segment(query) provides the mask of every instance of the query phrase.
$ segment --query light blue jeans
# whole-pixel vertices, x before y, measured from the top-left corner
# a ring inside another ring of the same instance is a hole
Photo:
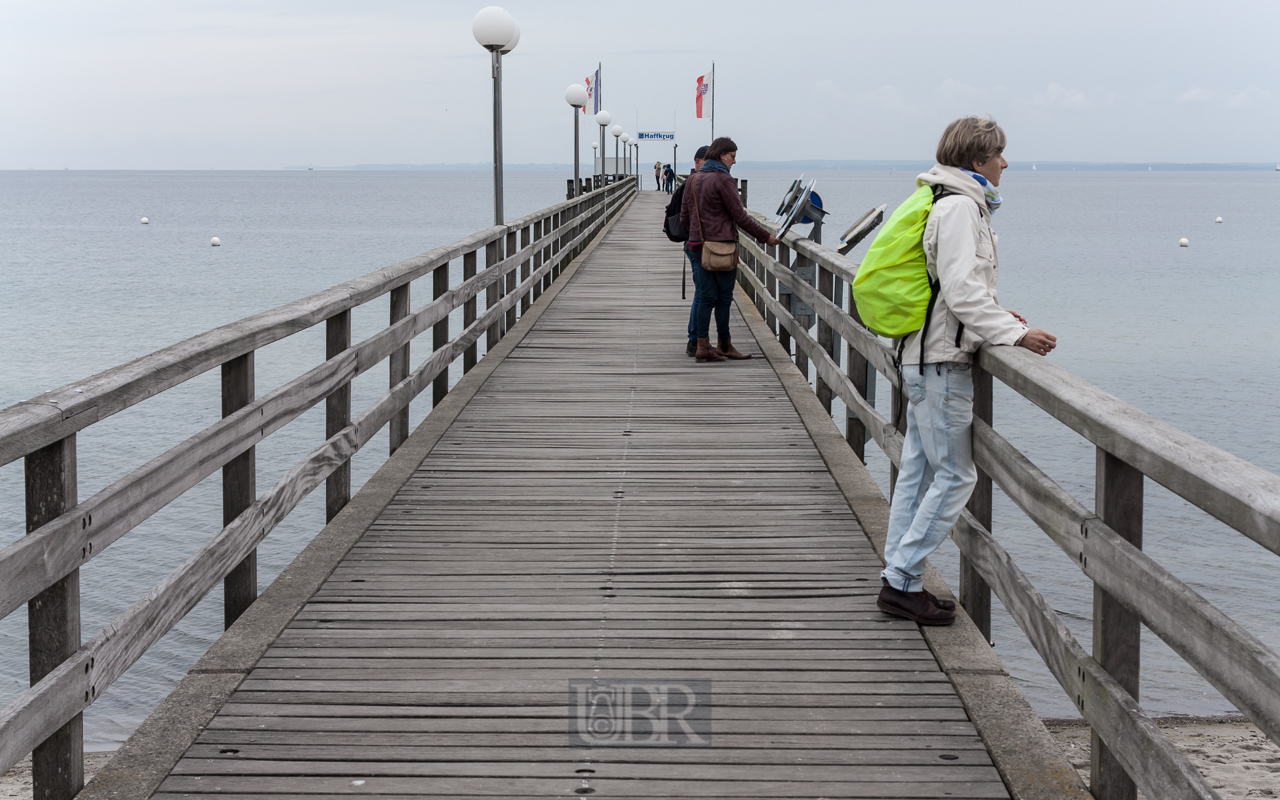
[[[977,479],[972,450],[973,384],[970,365],[947,362],[924,365],[923,376],[918,365],[903,366],[903,376],[908,403],[906,411],[907,427],[898,477],[893,493],[885,551],[886,567],[881,574],[894,588],[908,592],[921,592],[925,561],[946,538],[971,495]]]

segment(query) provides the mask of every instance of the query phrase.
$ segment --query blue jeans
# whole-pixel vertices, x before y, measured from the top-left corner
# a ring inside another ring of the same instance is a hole
[[[921,592],[925,561],[948,535],[969,499],[978,478],[972,455],[973,383],[969,364],[948,363],[926,364],[922,376],[917,365],[904,365],[903,376],[908,402],[906,412],[907,428],[899,473],[893,494],[885,550],[886,567],[881,574],[894,588],[908,592]]]
[[[688,337],[690,341],[696,343],[697,318],[699,303],[701,296],[701,281],[700,252],[696,251],[685,250],[685,255],[690,261],[695,291],[691,306],[688,327]]]
[[[725,271],[704,270],[701,265],[701,250],[689,250],[689,255],[693,268],[695,284],[697,288],[694,307],[696,311],[694,322],[694,338],[708,338],[711,319],[714,312],[718,337],[726,340],[730,338],[729,323],[730,311],[736,280],[736,269]]]

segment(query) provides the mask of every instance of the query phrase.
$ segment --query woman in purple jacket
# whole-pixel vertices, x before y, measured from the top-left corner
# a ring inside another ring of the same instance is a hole
[[[775,246],[779,241],[747,214],[729,172],[736,161],[737,145],[726,136],[713,140],[701,169],[691,177],[684,193],[680,221],[689,232],[688,253],[700,292],[696,322],[696,362],[711,362],[752,357],[739,351],[732,345],[729,328],[729,316],[737,270],[704,270],[701,265],[703,242],[738,242],[738,226],[762,243]],[[718,333],[718,346],[713,350],[709,343],[709,330],[713,309]]]

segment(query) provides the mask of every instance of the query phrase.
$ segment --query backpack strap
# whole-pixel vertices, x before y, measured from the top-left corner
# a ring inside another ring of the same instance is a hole
[[[924,324],[920,332],[920,361],[919,365],[920,375],[924,375],[924,364],[925,342],[933,311],[940,288],[940,280],[930,279],[930,297],[928,302]],[[940,184],[933,184],[932,189],[933,201],[934,205],[943,198],[960,194],[949,190]]]

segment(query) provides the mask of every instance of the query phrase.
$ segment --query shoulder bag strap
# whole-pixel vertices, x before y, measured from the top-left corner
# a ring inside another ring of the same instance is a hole
[[[698,218],[699,232],[702,242],[705,243],[705,236],[700,217],[700,212],[696,195],[695,176],[691,175],[687,182],[687,186],[693,193],[693,203],[695,207],[695,214]]]

